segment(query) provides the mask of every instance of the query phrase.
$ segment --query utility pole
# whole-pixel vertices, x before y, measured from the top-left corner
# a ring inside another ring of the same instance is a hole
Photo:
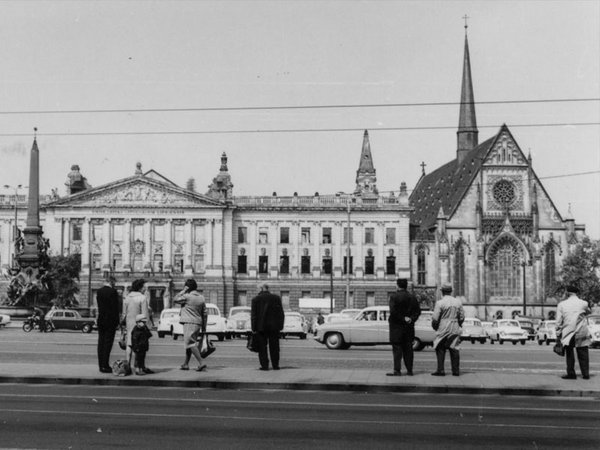
[[[347,200],[347,249],[346,272],[347,277],[346,282],[346,308],[354,308],[350,301],[350,280],[351,262],[350,264],[351,256],[350,242],[351,238],[350,217],[351,210],[350,203],[350,197]]]

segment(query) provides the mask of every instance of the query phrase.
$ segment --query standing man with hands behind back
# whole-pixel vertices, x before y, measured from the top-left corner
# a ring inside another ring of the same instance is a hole
[[[100,372],[105,373],[113,373],[109,361],[116,331],[119,324],[119,295],[116,289],[114,288],[116,280],[113,276],[110,276],[102,288],[97,291],[97,297],[98,315],[97,319],[98,333],[98,344],[97,349],[99,368]]]
[[[390,343],[392,343],[394,371],[385,375],[390,376],[401,376],[401,364],[403,357],[408,376],[413,376],[413,358],[414,354],[412,346],[415,334],[415,323],[420,315],[421,311],[416,297],[407,291],[408,281],[405,279],[398,279],[397,284],[398,288],[397,292],[390,297],[389,304],[390,315],[389,316],[389,325]]]
[[[279,344],[279,335],[284,326],[284,313],[281,298],[274,294],[270,293],[267,283],[263,282],[258,285],[260,292],[252,301],[251,308],[251,327],[257,341],[259,360],[261,366],[259,369],[264,371],[269,370],[269,358],[267,352],[267,344],[268,346],[272,365],[274,370],[279,370],[280,349]]]

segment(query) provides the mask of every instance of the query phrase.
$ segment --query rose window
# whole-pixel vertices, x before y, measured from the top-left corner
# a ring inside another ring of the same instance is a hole
[[[495,200],[499,203],[503,205],[508,205],[512,203],[516,198],[515,189],[514,185],[510,181],[506,180],[500,180],[494,185],[493,190],[493,196]]]

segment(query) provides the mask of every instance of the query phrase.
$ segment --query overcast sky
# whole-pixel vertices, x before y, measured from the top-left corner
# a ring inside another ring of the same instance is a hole
[[[600,1],[482,1],[478,2],[406,1],[285,1],[109,2],[0,2],[0,184],[28,184],[28,159],[34,125],[39,128],[42,194],[56,187],[62,196],[70,166],[77,163],[93,187],[134,174],[137,160],[183,186],[193,176],[201,193],[219,170],[221,152],[227,152],[235,195],[279,195],[352,192],[365,128],[369,129],[379,191],[398,190],[402,180],[414,188],[424,160],[428,172],[455,158],[459,105],[255,110],[43,114],[38,111],[178,109],[331,105],[366,105],[459,102],[464,42],[463,15],[470,16],[468,32],[476,102],[600,98]],[[563,216],[571,203],[576,223],[585,223],[590,236],[600,238],[600,102],[572,102],[477,104],[480,143],[495,134],[506,122],[522,150],[531,153],[535,171]],[[401,130],[413,127],[450,127],[436,130]],[[532,124],[567,124],[550,126],[521,127]],[[280,131],[350,129],[346,131]],[[263,130],[259,133],[232,133],[242,131]]]

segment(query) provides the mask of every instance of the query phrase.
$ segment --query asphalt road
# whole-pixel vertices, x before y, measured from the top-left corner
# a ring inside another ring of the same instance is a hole
[[[600,445],[600,409],[596,400],[547,398],[408,394],[367,394],[330,392],[199,390],[120,387],[0,385],[0,448],[128,448],[293,449],[353,449],[420,448],[475,449],[487,448],[550,449],[597,449]]]
[[[27,363],[38,361],[42,363],[95,364],[97,333],[85,334],[73,331],[57,331],[52,333],[24,332],[18,328],[0,329],[0,362]],[[553,354],[551,346],[540,346],[531,340],[525,345],[495,345],[465,342],[461,345],[461,371],[466,372],[487,371],[491,370],[518,373],[561,373],[564,369],[564,359]],[[281,366],[286,367],[317,368],[372,368],[384,371],[391,369],[392,359],[391,346],[353,347],[347,350],[329,350],[309,337],[306,341],[290,338],[281,341],[282,353]],[[257,368],[257,357],[245,349],[245,339],[235,339],[215,343],[217,350],[208,360],[209,366]],[[183,352],[181,340],[174,341],[168,336],[160,340],[154,332],[147,358],[147,366],[176,367],[181,364]],[[415,372],[433,371],[435,367],[435,354],[431,347],[415,354]],[[600,373],[600,349],[590,349],[591,373]],[[114,342],[112,360],[117,358],[123,353]]]

